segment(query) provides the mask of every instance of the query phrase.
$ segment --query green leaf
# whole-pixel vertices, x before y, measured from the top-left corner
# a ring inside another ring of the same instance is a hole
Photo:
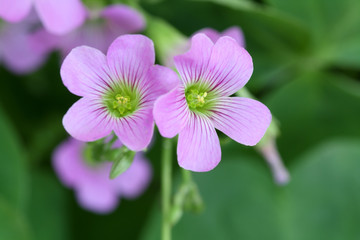
[[[360,16],[359,12],[360,6],[360,1],[356,0],[335,0],[331,1],[325,0],[307,0],[299,1],[277,0],[266,0],[272,5],[290,17],[295,19],[311,30],[312,36],[312,45],[313,57],[326,61],[330,64],[335,64],[339,66],[352,67],[360,68]]]
[[[28,240],[32,238],[30,233],[28,224],[23,214],[17,209],[11,203],[0,197],[0,239]]]
[[[237,9],[248,9],[255,8],[256,5],[250,0],[193,0],[196,1],[202,2],[200,1],[208,2],[212,2],[217,3],[223,5],[224,5]]]
[[[136,152],[130,150],[123,146],[122,148],[112,150],[115,152],[116,156],[110,172],[110,178],[113,179],[114,179],[121,174],[127,170],[131,165],[134,159],[135,154]]]
[[[297,164],[292,172],[292,181],[288,188],[287,196],[283,211],[287,213],[290,221],[288,239],[300,240],[303,239],[312,240],[325,239],[329,240],[348,239],[359,239],[360,235],[360,230],[357,225],[360,220],[360,210],[359,206],[360,198],[360,176],[357,171],[360,167],[360,140],[346,140],[340,139],[326,142],[303,156],[299,159]]]
[[[0,151],[1,155],[0,168],[0,198],[9,203],[11,203],[12,207],[16,209],[24,209],[24,206],[26,199],[28,191],[27,190],[27,172],[24,153],[14,130],[7,117],[0,107]]]
[[[36,240],[64,240],[69,239],[68,218],[66,209],[65,192],[62,186],[58,182],[55,177],[46,173],[38,171],[34,173],[32,180],[30,204],[28,210],[28,215],[34,234]]]
[[[195,174],[195,178],[206,205],[204,213],[200,215],[185,214],[178,224],[173,228],[173,239],[203,239],[214,240],[222,239],[273,240],[328,239],[332,240],[343,239],[357,239],[360,235],[360,230],[357,224],[360,220],[360,211],[358,207],[360,199],[360,177],[358,173],[360,166],[360,139],[337,139],[339,140],[328,141],[299,157],[297,164],[290,167],[292,180],[288,186],[284,188],[277,187],[272,182],[269,172],[264,163],[258,156],[253,156],[239,149],[236,143],[223,149],[224,155],[222,161],[216,169],[208,173]],[[155,208],[146,230],[143,235],[142,240],[159,239],[160,229],[160,220],[159,209]]]
[[[341,75],[322,73],[313,73],[302,76],[296,79],[273,92],[265,99],[264,103],[268,106],[272,113],[279,121],[281,134],[278,140],[278,145],[284,159],[290,160],[314,145],[329,138],[344,136],[355,137],[360,136],[360,130],[359,126],[360,118],[360,111],[355,111],[360,108],[360,104],[359,97],[344,90],[337,85],[346,84],[349,80],[357,81]]]

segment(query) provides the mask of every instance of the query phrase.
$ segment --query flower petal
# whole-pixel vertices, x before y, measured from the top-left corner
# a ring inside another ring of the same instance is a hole
[[[242,31],[239,27],[233,26],[235,27],[231,27],[222,32],[221,36],[227,36],[231,37],[236,40],[236,41],[240,46],[245,48],[245,42],[244,35]]]
[[[122,174],[116,178],[117,179],[112,180],[115,188],[121,196],[132,199],[137,197],[142,194],[149,184],[152,176],[152,171],[151,166],[147,160],[142,153],[136,153],[134,160],[130,167]]]
[[[187,105],[185,97],[184,90],[183,86],[179,86],[168,93],[159,97],[155,102],[154,107],[153,113],[155,121],[158,127],[160,134],[164,137],[171,138],[177,135],[184,127],[190,116],[190,112]]]
[[[97,140],[106,136],[110,134],[112,130],[112,118],[100,101],[98,100],[82,98],[72,105],[72,106],[65,115],[63,119],[63,124],[66,131],[73,137],[79,140],[88,142]]]
[[[215,128],[216,128],[224,133],[234,140],[242,144],[252,146],[256,145],[264,135],[271,122],[271,114],[268,108],[260,102],[252,99],[236,97],[224,97],[219,99],[213,114],[212,118]]]
[[[9,69],[18,74],[25,74],[33,71],[40,67],[45,61],[47,56],[46,52],[34,47],[30,37],[28,33],[29,29],[28,25],[21,23],[16,24],[5,24],[1,32],[1,56],[4,63]],[[46,39],[41,39],[41,45],[46,45]]]
[[[180,74],[182,82],[186,85],[199,81],[207,69],[213,45],[212,41],[204,34],[200,33],[192,37],[190,50],[184,54],[180,55],[174,57],[174,62],[176,67]]]
[[[107,178],[96,177],[94,178],[88,178],[87,181],[76,189],[77,194],[77,198],[81,206],[91,211],[104,214],[113,211],[117,207],[119,200],[117,193],[113,190],[112,186]]]
[[[155,55],[153,42],[148,38],[142,35],[124,35],[117,38],[111,45],[108,50],[107,55],[107,60],[111,71],[114,78],[117,78],[129,85],[137,87],[140,83],[150,67],[154,65],[155,59]]]
[[[234,93],[244,86],[250,78],[252,74],[253,70],[253,66],[252,59],[248,52],[237,43],[233,38],[227,37],[221,37],[215,44],[212,51],[208,67],[208,71],[204,75],[204,80],[209,83],[212,89],[222,96],[228,96]]]
[[[169,68],[158,65],[151,66],[144,79],[145,80],[140,83],[139,88],[143,97],[143,103],[147,106],[153,107],[153,103],[159,96],[169,92],[171,90],[180,85],[180,81],[177,74]]]
[[[139,151],[145,149],[149,145],[153,135],[154,123],[152,112],[152,108],[141,108],[133,114],[129,116],[116,119],[114,119],[114,133],[118,136],[120,141],[126,146],[130,149],[134,151]]]
[[[211,39],[211,40],[214,44],[220,37],[221,36],[219,32],[211,28],[206,28],[202,29],[195,33],[194,35],[199,33],[203,33],[204,34]]]
[[[11,0],[0,0],[0,17],[10,22],[18,22],[25,18],[29,13],[31,8],[32,2],[32,0],[15,0],[17,1]]]
[[[53,34],[62,35],[66,34],[83,24],[87,16],[87,12],[83,4],[78,0],[35,0],[35,6],[41,20],[47,30]]]
[[[211,170],[217,166],[221,159],[221,152],[219,140],[214,127],[210,120],[205,116],[200,115],[192,113],[189,121],[182,131],[179,134],[178,145],[177,150],[178,162],[181,167],[188,170],[199,172],[203,172]]]
[[[112,81],[108,74],[109,71],[107,66],[106,59],[105,55],[98,50],[90,47],[82,46],[73,49],[70,53],[65,59],[61,67],[60,73],[64,84],[69,90],[71,92],[79,96],[87,96],[98,97],[102,95],[110,86]]]
[[[70,138],[64,142],[55,149],[53,156],[53,161],[52,161],[55,172],[56,171],[57,175],[64,185],[71,187],[75,187],[80,180],[87,174],[84,166],[81,154],[82,154],[82,149],[85,144],[72,138]]]
[[[108,27],[119,35],[129,33],[133,33],[138,32],[144,29],[145,25],[145,21],[143,17],[139,12],[132,8],[125,5],[116,4],[107,7],[102,10],[100,14],[102,18],[106,19],[107,23],[107,27]]]

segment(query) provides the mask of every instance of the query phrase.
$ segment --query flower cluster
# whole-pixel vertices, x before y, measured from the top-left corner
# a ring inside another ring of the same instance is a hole
[[[179,134],[177,155],[180,167],[194,171],[209,171],[217,165],[221,158],[220,144],[215,129],[216,128],[240,143],[247,145],[254,145],[260,141],[271,121],[271,115],[267,107],[255,100],[230,96],[244,86],[251,76],[253,69],[251,57],[232,37],[222,37],[214,44],[205,34],[196,34],[192,39],[191,49],[185,54],[175,57],[175,63],[181,78],[181,81],[171,69],[154,65],[155,58],[152,41],[144,36],[138,35],[127,35],[117,38],[110,47],[106,56],[99,51],[88,47],[80,47],[73,50],[64,61],[61,72],[64,84],[72,93],[83,97],[70,108],[63,120],[64,127],[74,137],[83,141],[93,141],[108,135],[113,131],[126,146],[132,150],[137,151],[146,148],[152,136],[154,123],[153,115],[162,136],[171,138]]]
[[[245,43],[241,28],[232,27],[220,33],[212,29],[203,29],[192,36],[191,44],[187,41],[172,52],[177,54],[165,65],[176,68],[177,73],[171,69],[155,64],[155,52],[152,40],[145,36],[133,34],[144,29],[145,21],[141,14],[127,6],[118,4],[99,9],[87,9],[80,0],[23,0],[13,1],[3,0],[0,17],[10,22],[0,27],[0,59],[12,70],[18,73],[27,73],[39,67],[51,51],[59,49],[64,59],[60,72],[63,83],[70,92],[81,98],[68,110],[63,119],[64,128],[73,138],[60,146],[54,155],[54,166],[60,178],[66,185],[75,189],[79,200],[84,207],[100,212],[110,211],[117,203],[118,196],[130,196],[122,183],[131,175],[138,176],[136,166],[143,161],[141,155],[137,153],[131,168],[114,181],[106,180],[110,167],[108,163],[98,162],[95,167],[84,156],[85,142],[92,142],[114,134],[129,151],[140,151],[147,148],[153,136],[155,122],[162,137],[172,138],[178,135],[177,155],[179,164],[182,168],[197,172],[210,171],[221,161],[221,152],[217,129],[236,141],[245,145],[255,146],[264,135],[271,121],[270,111],[264,104],[252,99],[232,96],[247,83],[253,72],[252,58],[244,48]],[[140,177],[143,186],[149,181]],[[99,195],[105,196],[101,201],[95,197]],[[35,10],[31,11],[33,5]]]

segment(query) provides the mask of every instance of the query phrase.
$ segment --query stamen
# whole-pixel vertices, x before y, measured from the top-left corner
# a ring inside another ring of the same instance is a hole
[[[186,99],[189,106],[191,108],[195,109],[199,107],[203,107],[204,106],[206,102],[207,92],[200,92],[196,89],[191,89],[190,91],[186,93]]]

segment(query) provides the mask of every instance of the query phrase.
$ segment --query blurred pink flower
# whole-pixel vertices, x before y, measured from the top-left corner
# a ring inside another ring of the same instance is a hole
[[[288,171],[284,165],[281,157],[278,151],[276,144],[275,139],[269,139],[266,144],[262,145],[264,146],[259,147],[259,151],[263,156],[268,164],[272,172],[275,182],[279,185],[286,185],[290,180],[290,176]]]
[[[245,48],[245,40],[244,35],[241,29],[242,28],[236,27],[238,26],[234,26],[226,29],[222,32],[221,33],[214,29],[210,28],[205,28],[200,30],[196,32],[191,36],[193,36],[199,33],[203,33],[204,34],[208,37],[215,43],[220,37],[227,36],[231,37],[236,40],[236,41],[240,46]],[[179,43],[172,48],[165,60],[165,66],[170,67],[174,67],[174,59],[173,61],[174,56],[184,53],[190,49],[190,41],[185,40]]]
[[[178,82],[176,73],[165,67],[154,65],[155,57],[153,42],[148,38],[142,35],[123,35],[115,40],[109,48],[106,56],[99,50],[89,47],[83,46],[73,49],[65,59],[61,68],[61,75],[64,85],[74,94],[82,97],[68,110],[63,119],[64,128],[73,137],[82,141],[93,141],[104,137],[114,131],[122,143],[133,151],[138,151],[147,147],[152,139],[154,124],[152,111],[155,99],[175,87]]]
[[[271,121],[271,114],[268,108],[258,101],[246,98],[234,97],[228,97],[243,87],[251,77],[253,70],[253,65],[251,57],[245,49],[241,47],[232,37],[220,37],[215,44],[204,33],[193,36],[190,50],[187,53],[174,57],[176,67],[179,72],[181,80],[176,88],[156,100],[154,108],[154,118],[162,136],[171,138],[179,134],[177,152],[179,165],[186,169],[199,172],[212,170],[221,161],[221,153],[219,139],[216,133],[215,128],[221,131],[239,143],[252,146],[258,143],[263,136]]]
[[[238,27],[234,26],[227,29],[222,32],[221,33],[211,28],[205,28],[198,31],[194,34],[202,33],[206,35],[208,37],[215,43],[220,37],[227,36],[232,37],[241,47],[245,48],[245,41],[244,36],[242,30]]]
[[[0,0],[0,17],[10,22],[18,22],[23,20],[30,12],[33,5],[36,11],[40,18],[43,24],[48,31],[54,34],[60,35],[68,33],[72,30],[81,25],[84,21],[86,17],[86,10],[84,6],[80,0]]]
[[[33,33],[34,29],[39,24],[39,20],[35,14],[30,14],[24,21],[17,23],[5,23],[0,26],[0,61],[10,70],[18,74],[27,74],[39,68],[45,61],[48,55],[55,47],[58,41],[56,37],[44,31],[43,32]]]
[[[89,10],[87,16],[88,19],[83,26],[62,37],[59,46],[63,56],[65,56],[74,48],[78,46],[84,45],[96,48],[105,53],[110,44],[120,35],[134,33],[142,31],[145,26],[145,20],[139,12],[132,8],[125,5],[117,4],[106,7],[101,10]]]
[[[136,153],[133,163],[126,171],[114,180],[109,180],[109,175],[111,167],[111,162],[103,162],[93,166],[86,163],[83,154],[85,143],[70,138],[56,148],[53,157],[53,166],[59,178],[64,185],[75,190],[79,204],[86,209],[99,213],[108,213],[114,210],[117,206],[121,197],[132,199],[137,197],[142,194],[149,184],[152,173],[151,166],[141,153]]]

